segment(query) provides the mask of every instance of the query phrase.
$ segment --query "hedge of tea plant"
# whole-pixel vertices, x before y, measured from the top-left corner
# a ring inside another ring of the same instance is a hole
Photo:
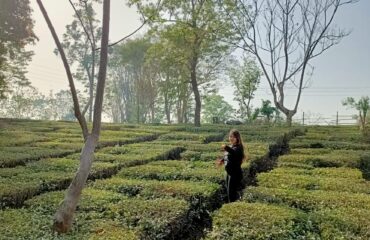
[[[153,125],[125,125],[111,124],[102,126],[101,142],[96,152],[93,169],[88,186],[83,192],[82,199],[77,209],[76,220],[72,232],[64,236],[63,239],[113,239],[121,234],[130,239],[181,239],[201,229],[210,212],[222,203],[222,185],[224,181],[224,168],[215,168],[214,161],[220,154],[220,145],[226,143],[229,126],[217,125],[208,125],[197,128],[186,125],[169,126]],[[60,239],[50,229],[52,216],[63,197],[64,191],[53,191],[67,187],[78,166],[79,154],[72,154],[62,158],[34,159],[39,161],[29,162],[24,166],[0,169],[0,184],[5,191],[1,195],[3,208],[0,212],[0,220],[5,223],[0,229],[2,236],[13,236],[18,239],[30,238]],[[27,141],[23,146],[52,150],[57,149],[79,151],[82,146],[79,126],[75,123],[59,122],[53,126],[53,122],[34,122],[21,121],[10,124],[12,130],[28,128],[29,132],[43,137],[36,141]],[[275,141],[288,130],[283,128],[277,129],[239,126],[252,161],[266,154],[269,144]],[[162,159],[177,159],[184,149],[181,160],[158,161]],[[6,209],[10,206],[21,206],[24,201],[23,209]],[[243,167],[248,173],[249,163],[244,163]],[[18,187],[11,190],[11,181]],[[149,142],[132,144],[132,142],[150,141]],[[12,224],[12,215],[16,224]],[[274,208],[270,211],[280,211]]]
[[[291,239],[305,239],[306,236],[309,239],[319,239],[317,234],[313,233],[307,234],[307,230],[312,227],[304,221],[304,212],[284,206],[260,203],[234,202],[223,206],[223,207],[214,213],[212,231],[210,231],[205,239],[215,239],[213,240],[230,239],[234,240],[241,239],[278,239],[282,240]]]
[[[140,198],[128,198],[118,193],[107,191],[86,188],[83,193],[82,198],[76,212],[76,224],[72,232],[66,235],[60,236],[60,239],[73,239],[92,237],[97,238],[107,236],[118,236],[118,234],[123,234],[128,233],[129,239],[154,239],[173,238],[182,228],[186,228],[189,224],[187,216],[189,209],[189,205],[183,200],[171,198],[165,199],[152,199],[148,200]],[[50,229],[52,218],[60,201],[63,197],[64,192],[51,192],[36,197],[26,202],[25,208],[21,209],[7,209],[0,212],[0,218],[4,224],[0,225],[0,231],[3,237],[8,237],[16,239],[36,238],[51,239],[59,239]],[[112,227],[113,233],[105,233],[109,228],[105,229],[106,224]]]
[[[42,159],[40,158],[61,157],[66,156],[70,154],[75,152],[74,150],[66,149],[52,149],[36,147],[4,147],[0,149],[0,168],[9,167],[14,167],[20,165],[25,165],[27,162]]]
[[[62,159],[46,159],[23,166],[19,166],[15,168],[4,168],[0,169],[0,196],[1,208],[8,206],[19,206],[27,199],[42,192],[66,188],[70,183],[78,167],[79,162],[71,159],[64,158]],[[94,162],[89,177],[93,179],[103,177],[109,174],[110,172],[115,170],[116,166],[110,163]]]

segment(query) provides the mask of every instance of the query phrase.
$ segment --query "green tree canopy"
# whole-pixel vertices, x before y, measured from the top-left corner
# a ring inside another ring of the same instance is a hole
[[[214,117],[218,118],[219,123],[220,122],[225,122],[226,120],[231,118],[234,114],[234,110],[230,104],[224,100],[222,96],[216,94],[212,94],[204,97],[203,110],[203,116],[202,118],[204,123],[212,123]]]
[[[252,116],[252,111],[251,100],[254,99],[255,92],[259,84],[262,73],[259,69],[256,64],[253,60],[248,58],[244,58],[242,62],[235,62],[230,68],[228,73],[232,83],[236,89],[234,93],[235,97],[234,98],[239,104],[239,114],[241,118],[251,120]]]
[[[188,71],[188,78],[192,88],[195,103],[194,118],[194,122],[196,126],[200,126],[201,100],[201,94],[199,88],[202,83],[209,81],[214,80],[220,66],[224,59],[228,56],[232,49],[232,42],[238,42],[234,29],[229,22],[226,15],[221,11],[217,1],[213,0],[191,0],[187,1],[167,0],[159,1],[156,5],[152,1],[138,0],[131,0],[130,3],[135,4],[146,19],[149,19],[154,31],[166,31],[165,38],[176,46],[176,48],[170,48],[170,50],[176,49],[175,54],[181,53],[182,58],[177,59],[182,62]]]
[[[24,47],[28,44],[33,44],[37,39],[37,38],[33,31],[34,24],[31,15],[32,10],[29,5],[29,0],[0,0],[0,77],[0,98],[4,98],[7,91],[10,91],[10,85],[14,84],[21,85],[27,85],[29,83],[25,76],[25,68],[33,55],[33,51],[26,51]]]
[[[278,113],[278,109],[274,107],[271,106],[271,101],[269,100],[262,100],[262,105],[260,109],[258,110],[261,115],[265,116],[266,121],[269,123],[270,121],[274,116],[274,114],[277,115]]]

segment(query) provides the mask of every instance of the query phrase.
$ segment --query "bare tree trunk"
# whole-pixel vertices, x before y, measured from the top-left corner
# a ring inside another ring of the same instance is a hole
[[[154,123],[155,117],[155,104],[153,101],[151,108],[151,122]]]
[[[195,100],[195,110],[194,121],[194,125],[198,127],[201,125],[200,122],[201,105],[201,101],[199,92],[198,87],[196,73],[196,62],[197,62],[196,58],[194,58],[191,64],[191,82]]]
[[[140,111],[139,96],[137,92],[137,98],[136,96],[137,100],[136,103],[137,101],[137,110],[136,108],[137,112],[137,124],[141,123],[140,122]]]
[[[69,231],[72,225],[73,217],[75,210],[81,195],[82,190],[88,177],[92,164],[94,152],[99,139],[101,124],[101,117],[105,83],[107,64],[107,55],[109,32],[110,4],[110,0],[104,0],[103,5],[103,18],[102,39],[101,44],[100,65],[97,88],[94,109],[94,117],[92,133],[88,135],[80,157],[80,165],[77,173],[66,193],[64,199],[54,217],[54,224],[53,226],[56,231],[60,233],[64,233]],[[38,0],[40,7],[42,6],[41,0]]]
[[[188,91],[186,92],[185,92],[183,101],[182,102],[182,113],[183,123],[188,123],[189,119],[188,118],[187,111],[188,113],[188,100],[190,96],[189,95],[189,91]]]
[[[95,48],[94,50],[92,58],[92,65],[93,63],[92,70],[91,79],[89,80],[90,84],[89,89],[89,97],[91,102],[89,106],[89,116],[88,121],[91,122],[92,122],[92,118],[93,106],[92,102],[93,100],[93,92],[94,84],[95,66]]]
[[[169,124],[171,123],[170,112],[169,102],[168,98],[168,94],[166,92],[164,95],[165,112],[168,125]]]
[[[183,112],[181,104],[182,102],[180,99],[177,104],[177,123],[181,124],[182,122],[183,124]]]
[[[96,42],[94,32],[94,30],[91,18],[89,18],[89,23],[91,31],[92,41],[91,52],[92,50],[92,66],[91,77],[89,94],[90,96],[91,102],[92,103],[92,100],[94,96],[93,93],[94,86],[95,72],[95,60],[96,46]],[[93,108],[91,104],[89,110],[89,120],[91,123],[92,119],[92,116]],[[85,6],[87,10],[87,2],[85,2]]]

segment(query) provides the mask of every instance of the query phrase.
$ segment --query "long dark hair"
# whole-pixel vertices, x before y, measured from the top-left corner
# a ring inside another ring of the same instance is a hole
[[[243,155],[242,161],[245,161],[246,160],[246,156],[244,150],[244,146],[242,138],[239,131],[235,129],[231,129],[229,133],[229,135],[230,135],[234,136],[237,140],[237,145],[239,145],[241,147]]]

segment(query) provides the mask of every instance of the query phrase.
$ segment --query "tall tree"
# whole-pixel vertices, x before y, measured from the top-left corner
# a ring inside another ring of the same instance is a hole
[[[82,113],[83,115],[88,109],[88,121],[92,121],[93,104],[92,103],[94,95],[95,79],[96,78],[95,69],[99,62],[95,60],[97,57],[97,47],[98,41],[101,37],[101,27],[97,26],[100,24],[93,7],[93,2],[100,2],[99,0],[89,1],[79,1],[77,5],[70,0],[69,1],[75,12],[73,22],[66,26],[66,32],[63,36],[63,40],[62,45],[66,52],[68,61],[71,66],[76,66],[76,71],[73,75],[75,79],[82,82],[85,86],[88,92],[89,100]],[[58,49],[56,49],[54,54],[58,54]]]
[[[46,11],[41,0],[37,0],[37,2],[50,30],[62,59],[65,68],[69,83],[74,104],[75,115],[81,126],[85,142],[80,157],[80,165],[78,170],[67,191],[64,199],[56,213],[54,219],[54,228],[57,232],[62,233],[69,231],[72,225],[73,216],[83,188],[85,184],[92,165],[94,151],[97,145],[99,139],[101,127],[101,117],[105,83],[108,58],[109,21],[110,19],[110,0],[103,0],[103,10],[102,33],[100,53],[100,59],[98,79],[94,107],[94,114],[92,128],[91,132],[88,131],[86,119],[84,117],[81,113],[76,89],[75,89],[73,77],[71,73],[69,64],[65,55],[63,48]]]
[[[356,2],[358,0],[260,0],[229,0],[224,2],[224,8],[242,40],[238,47],[255,56],[264,73],[271,90],[275,106],[286,115],[287,124],[291,125],[293,117],[296,113],[303,89],[306,85],[307,78],[312,74],[313,68],[310,64],[312,59],[319,56],[325,51],[334,45],[338,44],[342,38],[350,34],[332,25],[334,18],[339,9],[345,5]],[[296,88],[296,97],[294,105],[292,108],[287,107],[285,100],[286,88]]]
[[[185,1],[167,0],[159,1],[157,5],[150,3],[146,4],[141,0],[131,0],[130,3],[135,4],[145,17],[151,21],[153,27],[160,30],[163,29],[168,32],[168,39],[176,44],[177,50],[182,52],[184,62],[182,63],[187,67],[189,74],[189,81],[192,87],[195,102],[194,123],[196,126],[200,126],[201,102],[201,95],[199,87],[202,81],[211,80],[210,73],[217,69],[229,52],[231,44],[227,43],[235,41],[235,35],[229,23],[225,21],[225,17],[219,10],[215,0],[193,0]]]
[[[10,85],[14,84],[17,85],[28,85],[29,83],[25,76],[26,70],[25,70],[28,63],[31,59],[33,52],[25,50],[26,45],[34,43],[37,39],[37,38],[33,31],[34,23],[31,17],[31,13],[32,11],[29,5],[30,4],[29,0],[0,0],[0,77],[0,98],[5,98],[6,93],[10,91]]]
[[[242,119],[246,118],[251,121],[252,115],[252,109],[251,102],[254,98],[255,92],[259,84],[262,73],[259,69],[254,61],[250,59],[245,57],[242,62],[243,63],[236,62],[232,65],[228,73],[231,80],[235,88],[234,96],[235,95],[234,101],[235,99],[239,104],[239,114]]]

